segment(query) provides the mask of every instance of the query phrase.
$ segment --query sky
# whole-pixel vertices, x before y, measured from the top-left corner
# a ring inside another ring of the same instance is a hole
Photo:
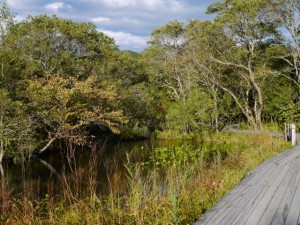
[[[182,22],[187,23],[189,19],[211,19],[211,17],[205,14],[206,7],[217,0],[128,0],[6,0],[11,11],[16,14],[16,19],[20,21],[29,15],[34,16],[42,14],[53,15],[63,18],[70,19],[77,22],[90,22],[94,23],[99,31],[103,32],[109,36],[114,38],[117,44],[121,50],[130,50],[140,52],[147,47],[147,42],[149,39],[152,31],[176,19]]]

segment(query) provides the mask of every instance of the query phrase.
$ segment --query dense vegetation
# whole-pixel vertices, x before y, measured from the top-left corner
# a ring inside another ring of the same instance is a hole
[[[211,206],[253,168],[264,160],[278,153],[288,146],[284,141],[264,135],[241,135],[215,132],[230,124],[239,123],[259,131],[264,130],[266,124],[278,125],[288,122],[297,122],[300,118],[300,63],[299,22],[300,5],[297,0],[221,0],[209,6],[206,12],[215,16],[213,21],[190,20],[187,25],[179,21],[173,21],[153,31],[146,50],[140,53],[120,50],[112,38],[100,32],[90,23],[77,23],[69,20],[47,15],[31,16],[20,22],[16,22],[5,1],[0,0],[0,171],[1,177],[0,198],[1,204],[0,223],[11,224],[190,224]],[[36,187],[31,187],[18,197],[11,196],[6,182],[2,165],[3,160],[23,161],[34,153],[42,153],[59,144],[71,146],[91,147],[90,169],[86,175],[81,171],[72,170],[74,178],[71,183],[66,183],[65,174],[60,175],[62,192],[60,196],[49,194],[40,200],[32,191]],[[94,171],[98,157],[94,143],[113,139],[124,140],[147,138],[152,132],[166,138],[199,136],[203,143],[201,148],[192,150],[188,147],[157,148],[147,160],[135,163],[130,160],[125,164],[128,177],[125,195],[122,190],[109,196],[96,196],[97,183]],[[82,177],[87,177],[89,188],[82,190],[76,189]]]
[[[151,132],[156,130],[186,133],[218,129],[229,124],[246,121],[257,130],[263,130],[263,122],[284,122],[297,121],[299,114],[300,57],[299,36],[299,22],[294,15],[299,15],[299,3],[295,1],[270,0],[266,1],[258,0],[245,1],[241,0],[223,0],[209,6],[207,12],[216,16],[214,21],[192,20],[186,25],[178,21],[173,21],[152,32],[148,48],[140,54],[119,50],[113,39],[98,31],[92,23],[77,23],[54,16],[42,15],[28,18],[16,23],[4,0],[0,4],[0,49],[1,74],[0,79],[0,163],[5,156],[17,158],[21,155],[30,155],[33,151],[42,152],[60,140],[71,142],[81,145],[113,137],[130,139],[147,136]],[[282,31],[289,33],[288,37],[282,36]]]
[[[85,224],[89,225],[100,224],[115,225],[119,224],[126,225],[132,224],[141,225],[192,224],[208,209],[212,206],[229,190],[252,169],[263,161],[282,151],[288,145],[282,138],[276,139],[266,135],[254,135],[219,133],[210,136],[200,148],[194,149],[189,145],[175,148],[156,148],[149,159],[143,162],[135,162],[129,155],[125,164],[128,176],[126,183],[127,195],[123,189],[112,191],[110,195],[100,196],[96,194],[98,184],[95,171],[95,163],[98,159],[97,151],[93,151],[89,161],[90,167],[87,171],[79,167],[73,167],[72,174],[64,173],[60,175],[58,182],[49,185],[49,193],[43,198],[39,200],[36,186],[29,186],[21,196],[10,196],[9,187],[5,181],[1,179],[0,194],[0,223],[9,225],[20,224],[37,224],[77,225]],[[51,185],[59,186],[61,192],[59,196],[51,192]],[[81,184],[87,180],[88,188],[84,189]],[[66,182],[66,176],[70,176],[72,182]]]

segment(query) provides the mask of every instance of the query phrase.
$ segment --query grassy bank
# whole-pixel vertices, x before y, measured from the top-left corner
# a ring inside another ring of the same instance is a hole
[[[289,147],[283,140],[265,135],[252,135],[220,133],[206,137],[201,148],[193,149],[189,146],[166,148],[158,148],[152,153],[151,158],[146,161],[138,163],[133,163],[129,155],[125,164],[127,171],[127,188],[126,192],[120,190],[118,193],[107,196],[95,196],[97,185],[95,174],[91,174],[89,186],[85,193],[79,193],[69,186],[77,183],[62,186],[62,196],[55,196],[47,195],[44,199],[33,200],[34,191],[15,197],[10,196],[5,182],[2,180],[0,196],[1,204],[1,211],[0,220],[1,224],[107,224],[191,224],[213,205],[251,170],[262,162]]]

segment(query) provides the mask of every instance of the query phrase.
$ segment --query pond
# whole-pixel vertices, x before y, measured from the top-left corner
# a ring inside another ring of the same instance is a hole
[[[11,195],[15,195],[26,192],[30,192],[41,198],[50,193],[53,195],[61,195],[61,190],[68,190],[77,194],[84,193],[91,187],[96,187],[96,192],[98,195],[121,194],[126,192],[126,185],[127,173],[125,165],[129,156],[131,163],[143,162],[148,159],[151,152],[157,147],[165,147],[190,145],[194,148],[199,148],[200,142],[188,140],[161,140],[149,139],[144,141],[134,141],[107,145],[106,147],[98,146],[92,150],[68,150],[64,149],[55,151],[51,154],[43,155],[40,157],[35,157],[22,164],[9,163],[3,165],[7,189]]]

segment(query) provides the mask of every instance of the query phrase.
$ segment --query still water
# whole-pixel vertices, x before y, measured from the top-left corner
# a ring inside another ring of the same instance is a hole
[[[200,143],[195,141],[187,140],[158,140],[150,139],[143,141],[135,141],[115,144],[94,148],[94,154],[89,150],[83,150],[69,151],[65,149],[55,151],[54,153],[30,159],[23,164],[18,164],[10,163],[3,165],[5,177],[10,194],[15,195],[25,192],[31,192],[40,197],[42,197],[51,192],[52,195],[60,195],[62,188],[69,188],[76,193],[84,192],[86,189],[90,188],[92,183],[96,181],[96,191],[98,195],[120,194],[126,191],[126,182],[127,174],[125,166],[129,154],[131,164],[144,161],[149,158],[151,151],[157,147],[166,147],[187,145],[191,145],[195,148],[199,147]]]

